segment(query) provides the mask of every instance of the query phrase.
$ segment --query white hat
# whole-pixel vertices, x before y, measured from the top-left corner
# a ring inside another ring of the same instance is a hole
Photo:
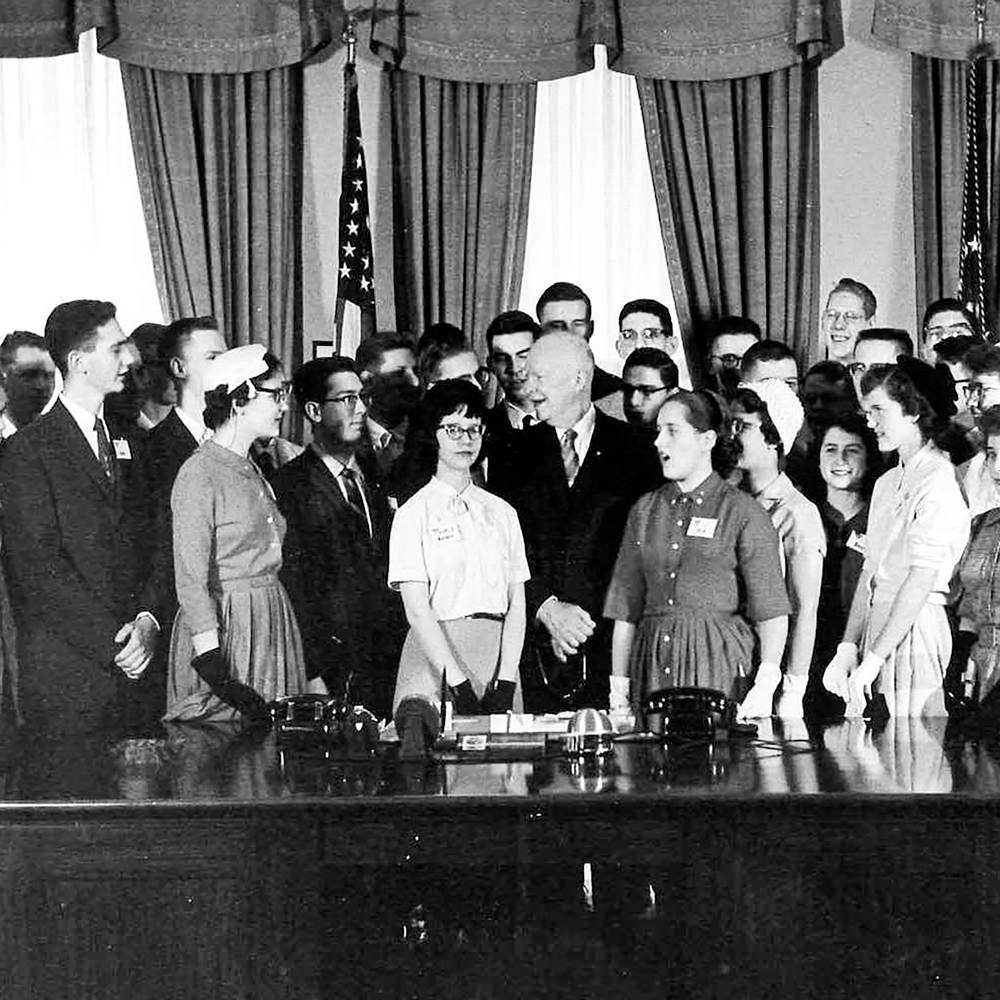
[[[784,454],[787,456],[803,423],[804,413],[801,403],[791,388],[783,381],[776,379],[769,379],[761,381],[740,383],[740,387],[753,391],[765,405],[768,413],[777,430],[783,446]]]
[[[269,368],[264,360],[266,349],[264,345],[250,344],[228,350],[211,360],[205,368],[204,385],[208,391],[223,387],[229,394],[252,378],[265,374]],[[256,394],[251,391],[251,398]]]

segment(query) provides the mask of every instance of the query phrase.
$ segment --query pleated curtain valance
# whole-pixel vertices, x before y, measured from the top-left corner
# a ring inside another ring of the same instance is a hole
[[[607,45],[609,66],[617,71],[649,78],[681,80],[721,80],[766,73],[831,53],[842,46],[840,0],[666,0],[381,0],[373,27],[372,48],[387,61],[410,72],[456,81],[495,82],[529,82],[566,76],[593,69],[593,45]]]
[[[919,55],[940,59],[961,60],[967,59],[976,39],[974,0],[875,0],[872,25],[872,32],[875,37],[889,45]],[[985,40],[992,45],[994,54],[1000,53],[1000,6],[993,0],[986,0]]]
[[[98,32],[98,47],[104,55],[144,68],[186,73],[240,73],[268,70],[300,62],[309,54],[332,40],[339,40],[344,8],[341,0],[5,0],[0,6],[0,57],[44,57],[76,52],[78,36],[95,27]]]

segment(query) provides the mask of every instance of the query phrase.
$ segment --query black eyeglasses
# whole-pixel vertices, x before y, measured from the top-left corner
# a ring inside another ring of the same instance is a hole
[[[462,427],[456,424],[440,424],[437,429],[443,430],[450,439],[456,441],[466,438],[470,441],[474,441],[480,439],[484,433],[484,427],[480,424],[467,427]]]
[[[734,354],[726,354],[722,355],[710,355],[710,360],[717,360],[724,369],[734,369],[739,367],[742,361],[742,356]]]
[[[285,385],[275,388],[256,386],[258,392],[267,394],[273,398],[276,403],[280,404],[287,401],[289,394],[289,387]]]
[[[638,392],[644,399],[649,399],[659,392],[668,392],[668,387],[664,386],[634,385],[626,384],[622,388],[622,392],[626,397]]]
[[[356,410],[359,402],[363,400],[364,396],[358,393],[346,393],[339,396],[329,397],[325,398],[322,402],[323,405],[333,403],[344,406],[348,414],[353,414]]]

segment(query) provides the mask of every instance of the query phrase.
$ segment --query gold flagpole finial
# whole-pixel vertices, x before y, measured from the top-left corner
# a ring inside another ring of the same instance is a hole
[[[342,41],[347,45],[347,64],[352,65],[355,63],[357,42],[356,24],[355,15],[352,13],[348,13],[345,18],[344,29],[342,35]]]

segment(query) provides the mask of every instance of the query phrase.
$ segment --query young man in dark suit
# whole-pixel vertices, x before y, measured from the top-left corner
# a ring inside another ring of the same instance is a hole
[[[44,338],[65,382],[62,395],[52,409],[9,439],[0,462],[0,501],[3,511],[4,552],[19,634],[21,661],[21,703],[27,724],[36,730],[55,735],[136,721],[135,698],[157,642],[158,624],[136,598],[137,534],[133,518],[136,453],[131,431],[104,419],[104,397],[121,389],[127,365],[126,340],[111,303],[80,299],[57,306],[48,319]]]
[[[205,396],[204,373],[208,363],[228,349],[214,317],[205,316],[177,320],[164,329],[157,348],[158,357],[176,386],[177,403],[163,420],[155,426],[147,439],[140,468],[141,503],[146,525],[145,542],[147,547],[139,589],[141,603],[153,611],[167,635],[177,611],[173,557],[173,522],[170,502],[173,485],[180,468],[209,435],[204,423]],[[155,697],[162,715],[165,697],[167,641],[159,645],[148,680],[156,684]]]
[[[371,454],[359,448],[366,434],[366,411],[361,382],[352,360],[337,356],[307,362],[293,377],[293,392],[312,429],[312,446],[277,472],[274,484],[278,502],[287,521],[282,576],[294,606],[302,634],[309,678],[322,678],[331,694],[368,707],[381,718],[389,718],[405,622],[398,595],[387,587],[389,508],[383,487],[375,474]]]
[[[601,617],[605,594],[615,562],[628,511],[638,497],[660,485],[662,477],[656,452],[649,437],[595,409],[590,399],[594,360],[586,341],[574,333],[556,332],[541,336],[528,355],[529,394],[541,423],[523,432],[492,484],[515,508],[519,515],[532,576],[526,587],[530,628],[521,667],[526,710],[541,712],[586,706],[607,707],[611,628]]]

